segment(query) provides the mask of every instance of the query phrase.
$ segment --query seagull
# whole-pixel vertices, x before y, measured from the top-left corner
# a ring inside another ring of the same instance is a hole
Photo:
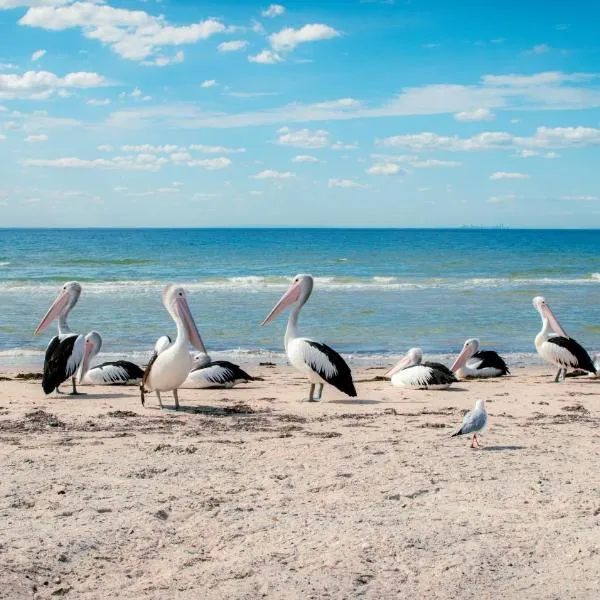
[[[465,414],[461,428],[451,436],[451,437],[473,434],[470,448],[476,449],[480,447],[477,440],[477,434],[482,432],[486,429],[488,417],[483,398],[476,401],[475,408]]]

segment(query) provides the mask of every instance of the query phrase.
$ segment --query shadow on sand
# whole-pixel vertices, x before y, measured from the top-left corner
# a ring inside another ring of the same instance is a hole
[[[157,405],[146,406],[145,408],[149,410],[155,410],[161,413],[184,414],[197,414],[217,416],[232,416],[230,415],[242,416],[254,414],[254,411],[250,407],[240,406],[224,407],[202,406],[189,406],[181,405],[177,411],[174,405],[168,405],[164,404],[162,409]]]
[[[339,400],[333,400],[327,403],[333,404],[362,405],[368,405],[379,404],[383,401],[368,399],[341,399]]]
[[[511,451],[524,450],[525,448],[524,446],[516,445],[497,445],[493,446],[483,446],[479,449],[482,451],[487,451],[491,452],[498,451]]]

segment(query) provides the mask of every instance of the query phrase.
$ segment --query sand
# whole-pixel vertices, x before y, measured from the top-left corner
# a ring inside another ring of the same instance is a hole
[[[552,369],[515,369],[512,378],[461,382],[451,391],[404,391],[374,379],[383,369],[355,369],[359,400],[354,401],[329,388],[322,403],[297,402],[308,392],[303,378],[290,369],[262,367],[253,371],[265,379],[231,390],[181,390],[182,412],[158,411],[154,396],[143,409],[136,387],[88,388],[88,397],[44,397],[38,382],[0,381],[0,597],[4,598],[337,599],[437,598],[484,599],[597,599],[600,591],[600,380],[574,379],[554,385]],[[468,439],[449,437],[478,397],[486,398],[490,426],[479,451],[470,449]]]

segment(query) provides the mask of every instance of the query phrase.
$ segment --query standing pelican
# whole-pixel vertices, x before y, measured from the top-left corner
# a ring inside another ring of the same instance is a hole
[[[444,365],[440,363],[430,362],[422,363],[422,359],[423,353],[421,348],[411,348],[405,356],[393,367],[384,375],[391,378],[392,386],[413,389],[446,389],[457,380],[453,373]]]
[[[535,346],[540,356],[547,362],[559,367],[557,374],[554,381],[564,380],[568,368],[579,369],[594,374],[596,373],[596,367],[586,350],[576,341],[567,335],[543,297],[538,296],[533,299],[533,305],[539,313],[542,319],[542,329],[535,338]]]
[[[476,401],[475,408],[465,414],[461,428],[451,436],[453,437],[471,434],[472,432],[473,435],[470,447],[474,449],[480,447],[477,438],[477,434],[482,432],[486,429],[488,417],[483,398]]]
[[[183,388],[231,388],[240,383],[245,383],[254,379],[238,366],[228,361],[212,361],[208,355],[199,353],[192,356],[192,367],[185,381],[181,386]]]
[[[197,328],[190,310],[183,288],[175,285],[168,285],[163,292],[163,304],[176,324],[177,330],[177,336],[173,344],[167,336],[160,337],[155,347],[155,352],[144,372],[141,387],[141,399],[143,406],[145,402],[145,387],[156,392],[160,407],[163,408],[160,392],[172,391],[175,402],[175,410],[179,409],[178,389],[187,377],[192,365],[192,360],[187,347],[190,343],[199,351],[206,354],[206,349]]]
[[[66,283],[49,309],[35,330],[35,335],[45,331],[53,321],[58,318],[58,335],[52,338],[47,347],[45,355],[42,383],[43,391],[48,394],[55,390],[60,393],[59,386],[68,379],[72,377],[72,395],[78,394],[75,382],[75,374],[83,358],[84,342],[84,336],[72,333],[67,322],[67,317],[79,299],[81,292],[81,285],[77,282],[72,281]]]
[[[479,351],[480,342],[476,337],[465,341],[462,351],[457,358],[450,369],[461,378],[489,378],[503,376],[511,373],[502,357],[493,350]]]
[[[310,382],[309,402],[317,401],[321,399],[324,384],[328,383],[350,397],[357,397],[350,369],[344,360],[335,350],[323,343],[304,337],[300,337],[298,329],[298,318],[301,309],[310,296],[313,288],[313,279],[311,275],[298,274],[294,279],[289,288],[262,323],[267,324],[286,308],[293,305],[287,325],[284,341],[287,355],[292,365],[298,370],[306,374]],[[314,390],[318,384],[319,389],[315,397]]]

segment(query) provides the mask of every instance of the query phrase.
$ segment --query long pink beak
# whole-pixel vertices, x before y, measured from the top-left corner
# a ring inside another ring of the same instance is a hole
[[[67,291],[63,289],[59,294],[35,330],[35,335],[36,335],[44,331],[61,313],[67,306],[69,302],[69,295]]]
[[[264,325],[273,320],[278,314],[298,300],[300,295],[301,287],[300,281],[292,284],[261,324]]]
[[[453,373],[464,367],[469,359],[471,358],[474,352],[472,346],[465,346],[459,355],[454,362],[450,369]]]
[[[86,341],[84,351],[84,355],[79,369],[78,382],[79,384],[89,370],[91,358],[94,348],[94,344],[90,341]]]
[[[396,373],[403,370],[411,365],[412,362],[411,357],[407,355],[402,358],[399,362],[385,373],[384,377],[392,377]]]
[[[552,311],[548,305],[544,304],[542,307],[542,313],[548,320],[551,327],[555,333],[565,338],[569,338],[568,334],[565,331],[560,324]]]
[[[207,354],[207,352],[190,310],[189,306],[185,297],[177,297],[175,301],[178,314],[182,321],[186,329],[190,343],[199,351]]]

